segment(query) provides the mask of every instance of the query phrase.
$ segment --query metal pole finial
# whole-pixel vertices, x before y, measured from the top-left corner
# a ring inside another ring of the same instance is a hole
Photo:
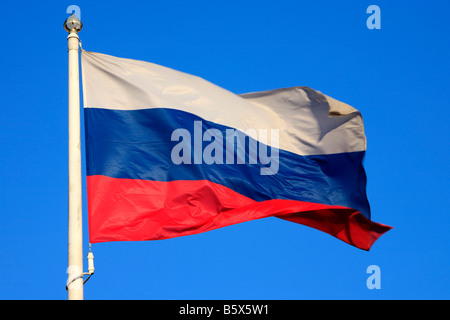
[[[64,23],[64,27],[66,31],[70,33],[73,32],[77,33],[82,30],[83,25],[80,19],[79,19],[74,15],[76,14],[72,14],[69,18],[68,17]]]

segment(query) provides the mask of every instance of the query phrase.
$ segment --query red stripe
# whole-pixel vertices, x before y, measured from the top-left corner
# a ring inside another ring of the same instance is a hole
[[[192,181],[177,181],[165,182],[142,180],[112,178],[104,176],[87,176],[89,224],[90,242],[94,243],[110,241],[135,241],[164,239],[194,234],[208,231],[242,222],[273,216],[312,227],[325,232],[359,248],[369,250],[371,246],[382,234],[391,229],[391,227],[370,221],[357,211],[344,207],[290,200],[272,200],[257,202],[221,185],[206,180]]]

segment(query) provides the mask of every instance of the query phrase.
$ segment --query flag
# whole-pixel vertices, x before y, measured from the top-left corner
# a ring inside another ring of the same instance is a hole
[[[366,148],[366,140],[361,114],[354,108],[308,87],[295,87],[237,95],[199,77],[147,62],[121,58],[82,50],[82,71],[86,148],[88,214],[90,242],[157,240],[195,234],[247,221],[268,217],[276,217],[320,230],[361,249],[369,250],[374,241],[392,227],[372,221],[366,193],[366,175],[362,164]]]

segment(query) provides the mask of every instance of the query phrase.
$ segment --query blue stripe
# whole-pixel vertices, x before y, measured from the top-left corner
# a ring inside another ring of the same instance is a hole
[[[358,210],[370,219],[370,210],[366,195],[366,177],[362,163],[365,152],[302,156],[283,150],[279,150],[279,169],[275,175],[261,175],[261,168],[269,165],[248,164],[248,148],[246,164],[173,164],[171,157],[172,148],[180,142],[171,140],[172,131],[184,127],[194,138],[194,121],[202,121],[202,132],[212,128],[220,130],[224,135],[228,127],[204,120],[195,115],[182,111],[171,109],[149,109],[128,111],[91,108],[85,108],[87,175],[104,175],[109,177],[161,181],[188,180],[207,180],[220,184],[257,201],[276,199],[287,199],[350,207]],[[192,137],[191,147],[194,151],[194,142]],[[203,146],[207,145],[211,142],[203,142]],[[191,163],[195,163],[192,154]]]

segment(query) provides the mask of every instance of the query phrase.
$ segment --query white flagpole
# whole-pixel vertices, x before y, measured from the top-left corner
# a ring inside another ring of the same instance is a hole
[[[64,26],[69,33],[68,38],[68,116],[68,136],[69,161],[68,166],[68,191],[69,195],[68,208],[68,267],[67,271],[68,275],[67,284],[68,300],[83,300],[83,253],[82,230],[82,191],[81,168],[81,152],[80,129],[80,100],[79,77],[79,40],[78,33],[82,27],[81,21],[73,14],[65,21]]]

